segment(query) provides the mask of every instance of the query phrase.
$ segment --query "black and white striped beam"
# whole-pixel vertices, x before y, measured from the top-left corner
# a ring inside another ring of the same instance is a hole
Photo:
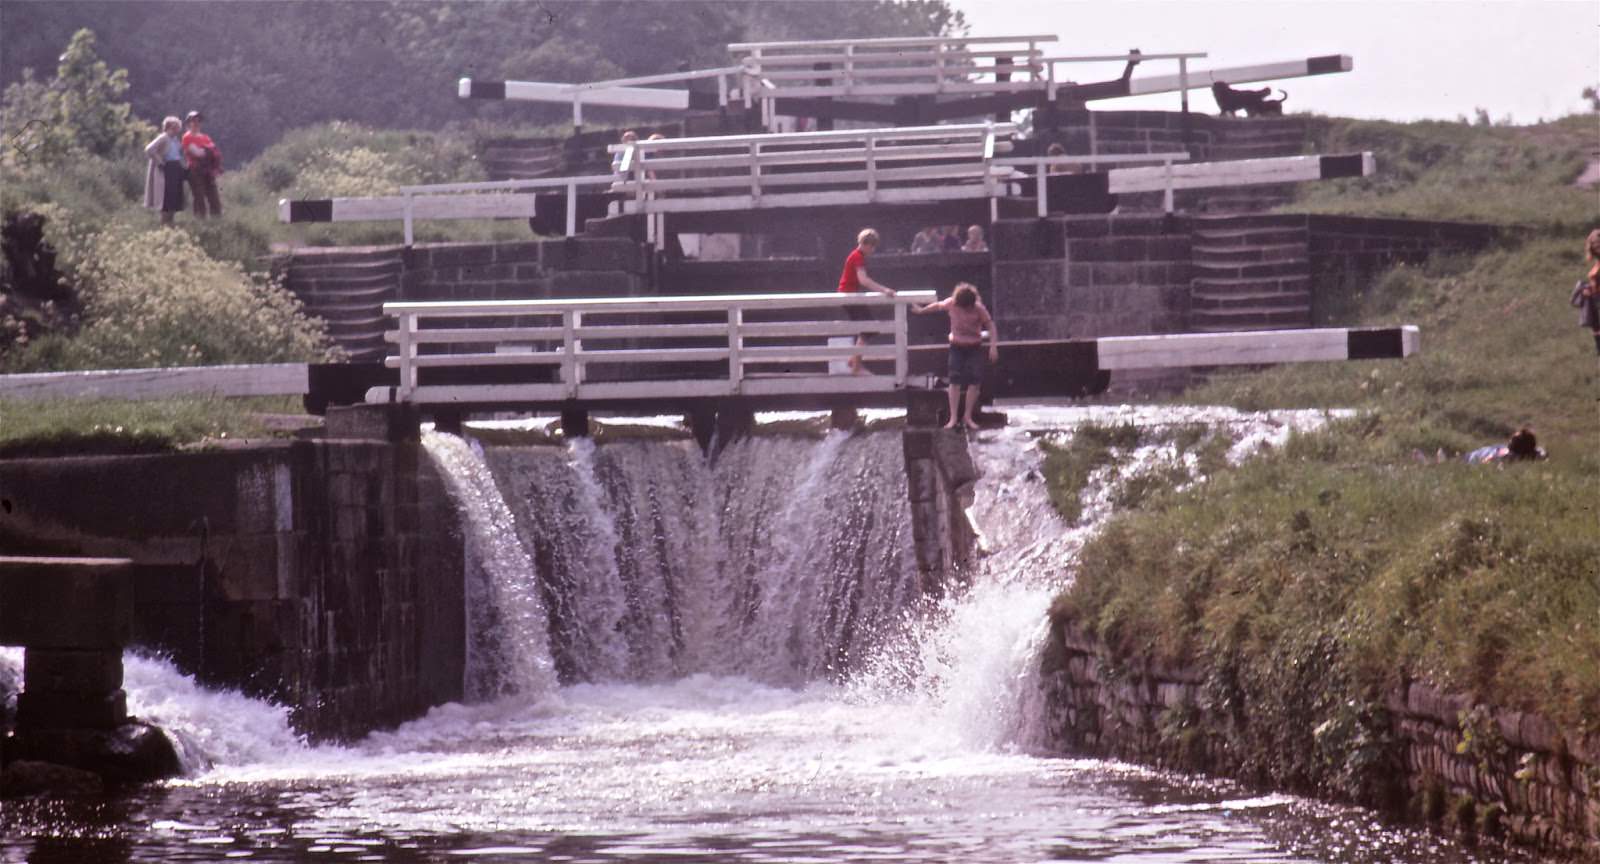
[[[675,110],[715,110],[719,105],[717,93],[644,87],[616,86],[575,91],[573,85],[560,83],[516,81],[489,81],[461,78],[458,83],[459,98],[544,102],[571,105],[577,92],[581,92],[581,102],[586,106],[597,106]]]
[[[1108,170],[1108,191],[1113,194],[1158,191],[1172,189],[1209,188],[1308,181],[1369,176],[1375,172],[1375,156],[1369,152],[1351,154],[1298,156],[1194,163],[1175,163],[1169,166],[1119,168]]]
[[[526,193],[496,193],[492,194],[456,194],[418,195],[411,198],[411,217],[414,221],[493,218],[533,218],[535,214],[535,195]],[[284,223],[345,222],[350,221],[400,221],[406,218],[406,196],[377,196],[375,197],[296,200],[280,199],[279,204],[279,220]]]
[[[1326,55],[1296,60],[1202,70],[1188,70],[1186,77],[1187,89],[1209,89],[1213,83],[1222,82],[1233,86],[1248,83],[1348,72],[1353,70],[1353,58],[1348,55]],[[1184,89],[1185,77],[1172,73],[1093,83],[1064,89],[1077,99],[1085,101],[1180,91]]]
[[[1419,351],[1420,331],[1414,324],[1388,328],[1328,328],[1150,336],[1106,337],[1092,340],[1095,367],[1105,371],[1180,367],[1242,365],[1405,358]]]

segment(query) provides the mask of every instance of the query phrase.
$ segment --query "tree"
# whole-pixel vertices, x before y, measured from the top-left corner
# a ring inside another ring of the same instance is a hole
[[[1600,112],[1600,89],[1595,86],[1584,87],[1581,96],[1590,102],[1591,111]]]
[[[76,31],[59,61],[55,77],[48,84],[37,81],[30,69],[24,72],[23,80],[6,88],[0,107],[0,129],[4,130],[8,145],[6,158],[51,164],[83,154],[106,157],[122,155],[140,143],[148,127],[135,118],[125,97],[130,87],[126,69],[111,70],[97,54],[95,34],[87,28]]]

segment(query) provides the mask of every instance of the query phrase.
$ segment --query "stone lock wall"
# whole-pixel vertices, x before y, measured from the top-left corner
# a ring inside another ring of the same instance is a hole
[[[1594,860],[1600,853],[1600,735],[1565,733],[1543,717],[1489,706],[1465,695],[1444,693],[1422,682],[1413,682],[1386,695],[1387,740],[1400,783],[1391,806],[1413,817],[1444,824],[1474,836],[1507,837],[1520,844]],[[1070,620],[1056,616],[1040,667],[1051,746],[1067,751],[1159,765],[1237,775],[1241,765],[1222,743],[1230,718],[1206,709],[1205,669],[1116,664],[1105,649]]]
[[[947,580],[962,573],[971,563],[976,543],[976,534],[966,515],[966,508],[972,505],[973,486],[979,475],[968,449],[965,435],[961,432],[941,429],[933,424],[937,409],[933,402],[942,401],[945,394],[934,392],[922,410],[913,405],[912,417],[929,421],[910,425],[903,433],[903,451],[911,515],[913,543],[923,593],[942,596]]]
[[[1065,216],[997,221],[993,227],[993,285],[987,301],[998,322],[1002,339],[1054,339],[1184,332],[1187,324],[1191,270],[1189,229],[1183,220],[1156,215]]]
[[[16,553],[132,558],[134,606],[133,645],[163,652],[204,684],[233,688],[290,706],[296,728],[316,738],[349,738],[417,716],[433,705],[461,698],[465,646],[462,549],[446,491],[418,444],[331,440],[265,443],[222,450],[141,456],[0,460],[0,548]]]

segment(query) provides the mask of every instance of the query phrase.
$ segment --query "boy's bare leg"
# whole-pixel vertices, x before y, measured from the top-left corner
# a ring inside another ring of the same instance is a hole
[[[853,374],[863,374],[864,370],[863,363],[863,359],[861,355],[853,355],[848,362],[848,367]],[[858,335],[856,342],[857,347],[863,347],[866,343],[865,335]]]
[[[953,384],[948,386],[949,419],[943,428],[948,429],[953,429],[957,427],[959,420],[959,412],[958,414],[961,385]]]
[[[974,419],[974,415],[979,393],[979,385],[969,385],[966,389],[966,398],[963,422],[967,429],[978,430],[978,425]]]

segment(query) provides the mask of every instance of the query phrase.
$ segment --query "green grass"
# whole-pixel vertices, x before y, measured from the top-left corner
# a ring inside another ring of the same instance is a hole
[[[1393,763],[1370,757],[1384,742],[1382,696],[1410,676],[1496,704],[1543,714],[1572,732],[1600,732],[1600,363],[1566,300],[1583,269],[1582,239],[1600,220],[1600,196],[1570,186],[1593,142],[1594,117],[1576,117],[1531,128],[1316,120],[1312,128],[1322,152],[1370,148],[1379,155],[1378,177],[1310,187],[1290,210],[1518,224],[1526,229],[1476,257],[1440,255],[1420,266],[1401,266],[1372,279],[1318,286],[1326,325],[1420,325],[1421,352],[1407,360],[1287,365],[1262,370],[1218,371],[1174,401],[1245,409],[1352,408],[1358,414],[1181,491],[1147,489],[1084,548],[1076,582],[1057,601],[1056,614],[1070,616],[1102,639],[1120,664],[1152,659],[1206,670],[1207,734],[1220,737],[1237,773],[1282,785],[1320,788],[1371,801]],[[1534,428],[1552,457],[1546,462],[1493,467],[1467,466],[1454,457],[1470,448],[1499,442],[1523,424]],[[1072,483],[1079,470],[1047,459],[1048,481]]]
[[[287,433],[267,421],[263,414],[302,414],[298,400],[287,398],[231,399],[196,397],[191,398],[136,401],[80,399],[29,401],[0,400],[0,458],[49,457],[73,455],[162,452],[241,439],[282,436]]]
[[[1533,427],[1561,471],[1600,471],[1595,394],[1600,372],[1591,335],[1576,325],[1576,316],[1567,302],[1573,283],[1585,269],[1580,248],[1583,235],[1539,235],[1470,259],[1448,258],[1419,267],[1399,267],[1365,285],[1348,286],[1346,297],[1330,299],[1351,309],[1343,325],[1418,324],[1422,332],[1420,354],[1406,360],[1287,365],[1259,372],[1221,373],[1180,397],[1185,403],[1230,405],[1245,409],[1346,407],[1374,412],[1379,420],[1364,458],[1403,462],[1413,450],[1458,452],[1502,439],[1520,425]]]
[[[1310,117],[1309,132],[1315,153],[1373,151],[1377,160],[1377,173],[1373,177],[1303,185],[1296,203],[1284,209],[1294,211],[1514,224],[1566,230],[1596,222],[1600,214],[1600,198],[1594,190],[1572,187],[1596,142],[1596,116],[1575,115],[1531,126],[1487,126],[1435,121],[1405,123],[1320,117]]]

